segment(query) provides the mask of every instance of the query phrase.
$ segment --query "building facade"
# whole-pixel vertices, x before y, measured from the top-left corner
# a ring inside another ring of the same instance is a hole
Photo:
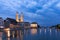
[[[16,12],[16,21],[19,22],[24,22],[24,20],[23,17],[24,19],[23,13],[22,11],[19,18],[18,12]]]
[[[24,16],[22,11],[19,18],[18,13],[16,15],[16,21],[18,22],[17,26],[25,28],[27,28],[34,27],[32,28],[36,27],[34,28],[38,27],[38,24],[35,22],[30,23],[28,22],[24,22]]]
[[[3,21],[2,17],[0,17],[0,28],[4,28],[4,19]]]
[[[30,27],[37,28],[38,26],[38,24],[36,22],[32,22],[30,25]]]

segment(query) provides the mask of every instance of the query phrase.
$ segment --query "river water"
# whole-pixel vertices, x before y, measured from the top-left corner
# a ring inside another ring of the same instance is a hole
[[[5,37],[7,36],[4,32],[0,32],[0,40],[60,40],[60,30],[58,29],[56,29],[52,28],[54,29],[46,28],[40,28],[36,29],[23,29],[23,31],[21,30],[18,31],[17,37]]]

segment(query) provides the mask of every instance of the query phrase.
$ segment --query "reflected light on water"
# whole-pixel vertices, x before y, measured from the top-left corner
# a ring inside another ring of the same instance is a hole
[[[23,33],[20,29],[20,40],[23,40]]]
[[[2,40],[2,37],[0,37],[0,40]]]
[[[46,34],[46,29],[44,29],[44,30]]]
[[[56,35],[57,33],[57,28],[55,31]]]
[[[40,28],[40,32],[41,34],[41,30]]]
[[[52,30],[50,28],[50,34]]]
[[[4,29],[7,34],[8,37],[10,37],[10,28],[5,28],[7,29]]]
[[[10,31],[8,29],[8,37],[10,37]]]
[[[14,39],[14,34],[15,32],[13,30],[13,37]]]
[[[37,33],[37,29],[31,29],[31,34],[36,34]]]
[[[17,39],[19,36],[18,32],[19,33],[17,30]]]
[[[51,36],[52,30],[51,28],[49,31]]]
[[[10,38],[7,38],[7,40],[10,40]]]
[[[55,30],[56,32],[57,34],[57,30]]]

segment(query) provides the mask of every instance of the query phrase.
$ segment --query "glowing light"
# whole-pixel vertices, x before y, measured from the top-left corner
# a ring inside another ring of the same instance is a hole
[[[16,21],[19,22],[18,12],[16,12]]]
[[[45,32],[46,34],[46,30],[45,28]]]
[[[15,33],[13,30],[13,36],[14,38],[14,33]]]
[[[50,37],[52,33],[52,29],[48,30],[50,31]]]
[[[51,34],[51,30],[50,28],[50,32]]]
[[[10,31],[8,29],[8,37],[10,37]]]
[[[4,28],[4,26],[0,26],[0,28]]]
[[[37,32],[37,29],[31,29],[31,33],[34,34],[38,33]]]
[[[10,37],[10,28],[5,28],[7,29],[4,29],[7,34],[8,37]]]
[[[37,24],[31,24],[31,27],[37,27]]]

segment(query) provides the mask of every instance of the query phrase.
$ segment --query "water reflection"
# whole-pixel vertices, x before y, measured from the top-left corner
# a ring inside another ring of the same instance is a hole
[[[36,34],[37,33],[37,29],[31,29],[31,34]]]
[[[6,28],[5,30],[4,28],[5,34],[6,32],[7,37],[10,37],[10,28]]]
[[[41,35],[41,31],[42,31],[40,28],[40,33]]]
[[[45,34],[46,33],[46,29],[44,29]]]
[[[0,32],[0,40],[2,40],[2,38],[3,32]]]
[[[10,31],[11,34],[9,35],[10,37],[6,37],[7,35],[4,34],[4,36],[3,36],[3,32],[0,32],[0,40],[60,40],[60,30],[57,30],[57,29],[47,29],[45,28],[45,29],[42,29],[42,28],[41,29],[24,29],[24,30],[16,30],[16,31],[12,31],[12,32]],[[9,34],[9,31],[8,31],[8,34]],[[2,37],[4,37],[3,39]],[[11,35],[13,35],[11,36]],[[5,37],[4,36],[5,36]]]
[[[10,40],[10,38],[7,38],[7,40]]]
[[[14,36],[15,32],[14,30],[12,33],[13,39],[15,35]]]
[[[52,30],[50,28],[50,34]]]
[[[0,37],[0,40],[2,40],[2,37]]]
[[[52,30],[51,28],[49,31],[51,36]]]
[[[24,29],[24,34],[27,35],[29,34],[29,29]]]
[[[24,35],[22,31],[20,29],[20,40],[23,40],[23,35]]]

